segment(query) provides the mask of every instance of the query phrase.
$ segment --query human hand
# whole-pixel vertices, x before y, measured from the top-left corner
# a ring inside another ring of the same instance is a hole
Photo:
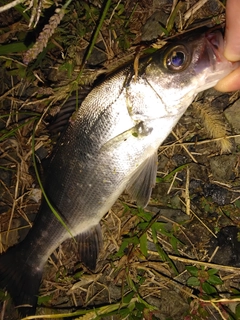
[[[227,0],[226,7],[226,20],[225,43],[225,49],[224,54],[227,59],[231,61],[240,61],[240,0]],[[223,79],[219,81],[215,87],[217,90],[225,92],[239,90],[240,88],[240,67],[239,67]]]

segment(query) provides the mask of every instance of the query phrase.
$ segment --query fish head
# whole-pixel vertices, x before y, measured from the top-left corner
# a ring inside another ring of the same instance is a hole
[[[223,37],[220,31],[206,32],[198,36],[195,35],[186,37],[179,41],[175,41],[166,45],[158,51],[155,52],[149,60],[145,72],[145,79],[159,96],[168,113],[173,114],[179,113],[179,108],[184,112],[186,108],[193,100],[198,93],[209,88],[214,86],[217,82],[239,66],[238,62],[233,63],[227,60],[224,56],[224,44]]]

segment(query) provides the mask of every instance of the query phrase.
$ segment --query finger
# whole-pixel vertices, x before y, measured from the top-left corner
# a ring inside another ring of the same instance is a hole
[[[231,61],[239,61],[240,59],[240,39],[239,35],[240,31],[240,1],[238,0],[227,0],[226,7],[226,28],[225,35],[226,45],[224,54],[227,59]]]
[[[215,87],[215,89],[219,91],[226,92],[240,90],[240,67],[239,67],[228,75],[223,79],[219,81]]]

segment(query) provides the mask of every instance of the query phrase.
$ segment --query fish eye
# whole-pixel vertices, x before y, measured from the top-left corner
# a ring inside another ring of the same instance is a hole
[[[166,53],[165,58],[165,66],[171,71],[181,71],[185,69],[188,65],[189,61],[188,56],[189,58],[189,55],[185,47],[181,45],[173,47]]]

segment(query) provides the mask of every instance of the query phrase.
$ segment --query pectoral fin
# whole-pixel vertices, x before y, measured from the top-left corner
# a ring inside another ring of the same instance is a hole
[[[138,123],[133,127],[125,131],[106,142],[101,148],[103,150],[105,150],[109,148],[115,148],[115,149],[122,145],[125,142],[130,140],[131,141],[135,142],[136,139],[141,139],[147,136],[152,133],[152,128],[147,126],[143,121],[142,121]]]
[[[95,270],[96,266],[96,264],[99,252],[102,246],[102,234],[100,225],[98,224],[87,231],[81,234],[76,237],[78,242],[79,249],[80,259],[89,269],[94,270]]]
[[[126,189],[127,191],[137,203],[137,205],[142,207],[146,207],[149,201],[151,195],[152,189],[155,185],[157,169],[157,153],[154,153],[154,154],[145,160],[135,173],[129,182]]]

